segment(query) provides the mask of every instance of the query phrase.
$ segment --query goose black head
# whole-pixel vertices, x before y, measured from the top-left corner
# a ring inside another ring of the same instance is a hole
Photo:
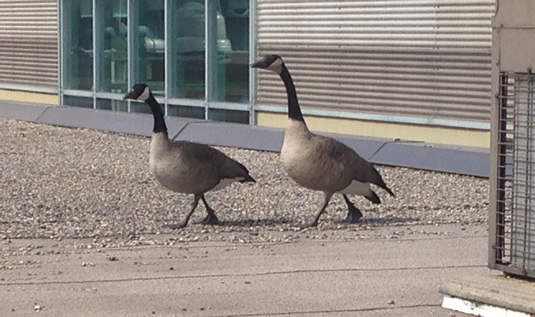
[[[130,92],[124,96],[124,99],[129,99],[141,101],[145,101],[149,98],[151,93],[150,90],[146,84],[139,83],[141,84],[135,84]]]
[[[251,65],[252,68],[260,68],[272,71],[278,74],[280,74],[282,70],[282,66],[284,62],[280,56],[275,54],[270,54],[272,55],[266,55],[265,57]]]

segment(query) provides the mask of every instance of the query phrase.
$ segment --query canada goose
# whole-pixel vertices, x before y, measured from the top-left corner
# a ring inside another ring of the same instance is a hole
[[[320,217],[326,208],[333,194],[338,193],[342,194],[348,209],[347,221],[352,223],[358,221],[362,216],[362,212],[348,199],[347,194],[355,194],[362,195],[376,205],[381,202],[376,193],[371,189],[370,184],[374,184],[385,190],[394,197],[394,193],[387,187],[379,173],[372,164],[361,157],[353,150],[335,139],[314,134],[309,131],[302,115],[293,81],[289,72],[282,59],[279,55],[268,55],[250,66],[252,67],[269,70],[279,74],[286,88],[288,100],[288,112],[289,120],[285,129],[284,139],[281,151],[281,159],[283,167],[289,176],[296,182],[302,186],[314,190],[318,190],[324,192],[324,202],[314,220],[307,226],[317,226]]]
[[[206,145],[184,141],[173,141],[169,140],[163,113],[161,107],[146,84],[136,84],[124,98],[143,101],[150,107],[154,118],[154,125],[151,139],[149,164],[151,171],[160,184],[173,191],[186,194],[193,194],[194,198],[189,211],[182,223],[167,226],[174,229],[182,228],[186,226],[200,199],[204,204],[208,214],[202,222],[204,224],[218,224],[219,222],[214,210],[209,206],[204,196],[206,192],[222,189],[234,182],[257,182],[250,176],[246,167],[217,150]]]

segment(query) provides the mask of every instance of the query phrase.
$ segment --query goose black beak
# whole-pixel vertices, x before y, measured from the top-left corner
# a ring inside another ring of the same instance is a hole
[[[267,68],[269,65],[270,64],[266,58],[264,58],[252,64],[251,65],[250,67],[253,68]]]
[[[261,61],[258,61],[250,65],[251,68],[262,68],[260,64]]]
[[[123,97],[123,99],[130,99],[135,100],[137,99],[136,92],[133,90],[130,91],[130,92]]]

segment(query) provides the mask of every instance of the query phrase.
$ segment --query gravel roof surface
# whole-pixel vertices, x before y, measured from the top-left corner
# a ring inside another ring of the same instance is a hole
[[[454,223],[486,225],[489,187],[487,179],[394,167],[378,167],[386,182],[398,197],[392,198],[384,191],[376,189],[384,204],[374,206],[362,197],[350,197],[365,215],[357,225],[342,222],[346,215],[346,207],[340,194],[335,196],[320,221],[319,227],[301,233],[297,227],[311,221],[322,201],[322,193],[302,188],[289,179],[281,167],[278,153],[274,153],[228,148],[220,149],[246,166],[258,182],[254,184],[235,184],[222,190],[207,194],[207,199],[223,224],[219,226],[206,226],[197,224],[205,215],[204,205],[199,204],[187,228],[175,231],[162,227],[167,223],[174,223],[182,220],[193,197],[172,192],[162,187],[152,177],[148,169],[149,139],[145,138],[84,129],[72,129],[5,119],[0,119],[0,134],[2,138],[0,149],[0,239],[32,238],[69,239],[93,238],[93,243],[102,246],[110,245],[165,244],[184,241],[209,240],[229,240],[242,242],[289,241],[301,237],[314,239],[332,233],[334,229],[355,232],[355,237],[362,237],[378,226],[392,226],[393,237],[410,233],[410,225]],[[167,238],[158,240],[159,233]],[[154,237],[148,241],[144,236]]]

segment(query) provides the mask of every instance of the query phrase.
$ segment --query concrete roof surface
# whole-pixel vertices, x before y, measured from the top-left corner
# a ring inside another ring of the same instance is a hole
[[[0,271],[0,316],[27,316],[31,315],[52,316],[373,316],[467,316],[440,308],[442,297],[438,290],[442,280],[487,273],[487,237],[485,226],[464,226],[454,225],[411,226],[412,235],[392,239],[386,238],[385,233],[396,231],[396,226],[367,230],[367,239],[355,238],[355,233],[350,231],[325,231],[325,239],[316,240],[304,239],[289,243],[271,244],[252,244],[217,242],[201,242],[179,243],[168,246],[148,246],[102,249],[68,249],[69,241],[37,240],[8,240],[0,242],[3,252],[2,264]],[[39,255],[18,252],[30,244],[38,247]]]

